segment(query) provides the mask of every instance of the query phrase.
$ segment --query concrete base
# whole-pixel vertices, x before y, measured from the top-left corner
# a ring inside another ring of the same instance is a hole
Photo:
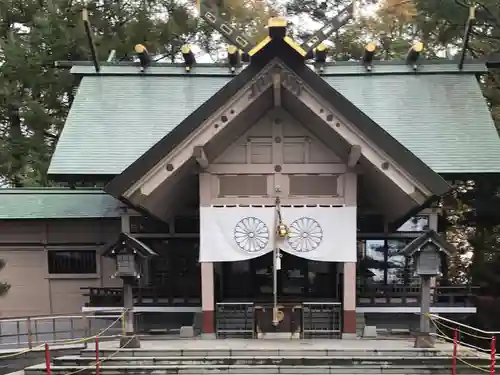
[[[368,325],[364,327],[363,334],[363,338],[376,338],[377,336],[377,331],[376,326],[368,326]]]
[[[342,333],[342,334],[341,338],[343,339],[352,340],[356,340],[357,338],[357,334],[355,333]]]
[[[181,326],[180,331],[180,335],[179,333],[180,338],[193,338],[195,334],[194,333],[194,327],[190,326]]]
[[[415,336],[415,342],[414,347],[417,348],[434,348],[435,346],[435,340],[433,336],[432,336],[428,333],[416,333]]]
[[[201,333],[201,338],[204,339],[211,340],[215,340],[216,338],[216,334],[214,333]]]
[[[120,348],[131,348],[133,349],[140,348],[140,341],[138,337],[136,336],[131,335],[127,335],[120,338]]]
[[[258,339],[272,339],[270,340],[277,339],[289,339],[287,340],[294,339],[300,339],[300,333],[294,334],[290,332],[267,332],[263,333],[258,333],[257,336]]]

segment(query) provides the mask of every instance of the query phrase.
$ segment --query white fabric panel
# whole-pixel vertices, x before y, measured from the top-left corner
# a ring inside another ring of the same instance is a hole
[[[269,207],[200,207],[200,262],[227,262],[240,261],[255,258],[272,251],[274,231],[273,225],[275,210]]]
[[[281,208],[283,223],[289,227],[289,236],[285,238],[276,237],[277,216],[275,207],[200,207],[200,262],[218,262],[239,261],[258,257],[271,251],[276,246],[289,253],[303,258],[318,261],[341,262],[356,262],[356,207],[285,207]]]
[[[315,261],[340,262],[357,262],[356,245],[357,225],[356,223],[356,207],[283,207],[281,210],[283,223],[288,226],[289,232],[288,238],[278,240],[278,247],[282,250],[296,256]]]

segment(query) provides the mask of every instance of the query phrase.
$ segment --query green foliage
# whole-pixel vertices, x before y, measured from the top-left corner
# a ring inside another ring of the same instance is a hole
[[[0,185],[25,186],[46,186],[51,184],[46,175],[49,161],[73,99],[78,82],[67,70],[54,68],[54,63],[61,60],[80,61],[90,59],[88,44],[81,17],[83,3],[70,0],[49,0],[46,5],[34,0],[17,1],[7,0],[0,3]],[[133,46],[138,43],[144,44],[150,53],[163,61],[174,62],[179,59],[182,44],[197,44],[210,53],[214,60],[218,59],[218,43],[214,43],[214,31],[195,16],[194,5],[178,0],[131,0],[125,1],[91,0],[86,2],[100,60],[106,60],[111,50],[116,50],[117,60],[133,60]],[[257,1],[250,8],[246,2],[235,0],[230,4],[237,12],[232,21],[245,26],[245,31],[261,32],[271,12],[270,8]]]
[[[10,285],[6,283],[2,282],[0,282],[0,297],[5,295],[8,291],[10,289]],[[0,272],[5,266],[5,262],[2,260],[0,260]]]
[[[81,20],[81,3],[67,0],[50,0],[47,7],[42,7],[38,1],[5,1],[0,3],[0,174],[12,186],[49,186],[46,174],[49,161],[70,106],[78,83],[68,70],[54,69],[54,63],[59,60],[89,60],[88,44]],[[118,59],[129,59],[136,43],[144,43],[150,52],[173,62],[183,44],[195,41],[198,22],[188,7],[172,0],[138,1],[123,2],[105,1],[89,1],[88,7],[100,59],[105,60],[112,49],[116,49]]]

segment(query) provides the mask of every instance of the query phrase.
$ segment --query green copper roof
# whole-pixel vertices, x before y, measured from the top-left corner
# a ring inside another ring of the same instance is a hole
[[[500,141],[474,73],[484,72],[484,64],[468,64],[462,73],[457,71],[455,63],[441,63],[422,66],[416,74],[406,65],[384,64],[367,73],[357,63],[326,67],[322,75],[325,80],[370,117],[402,144],[438,173],[500,173]],[[149,74],[139,74],[136,67],[111,66],[103,68],[103,75],[98,76],[85,66],[76,66],[73,71],[84,76],[52,159],[48,174],[55,175],[77,174],[82,175],[118,175],[197,108],[224,86],[232,78],[226,67],[197,68],[185,74],[181,66],[167,67],[154,67]]]
[[[112,197],[99,190],[77,190],[55,189],[0,189],[0,220],[19,219],[61,219],[84,218],[112,218],[120,216],[120,211],[121,203]]]
[[[187,76],[167,77],[109,76],[89,76],[83,78],[72,106],[50,164],[49,174],[119,174],[228,82],[230,78],[226,76],[212,77]]]
[[[326,77],[327,82],[338,89],[342,94],[382,127],[397,140],[438,173],[500,173],[500,139],[475,75],[449,74],[451,75],[411,75],[405,76],[391,75],[367,77],[358,76],[349,78],[346,83],[343,77]]]

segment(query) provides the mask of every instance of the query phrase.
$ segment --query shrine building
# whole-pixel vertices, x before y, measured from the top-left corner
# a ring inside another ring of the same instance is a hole
[[[487,73],[487,61],[466,59],[462,67],[452,60],[427,60],[414,49],[413,61],[307,62],[299,45],[270,28],[270,36],[254,49],[249,63],[200,64],[188,59],[183,63],[101,62],[97,70],[92,62],[71,62],[70,72],[80,82],[50,164],[49,177],[69,187],[63,188],[0,190],[0,258],[7,262],[0,279],[11,284],[11,290],[1,301],[2,317],[100,311],[123,305],[123,295],[114,260],[102,255],[121,235],[131,238],[154,255],[140,263],[134,287],[134,306],[140,330],[195,324],[202,334],[226,337],[239,333],[254,337],[270,331],[315,336],[315,323],[329,336],[355,335],[366,324],[389,330],[418,324],[420,278],[415,272],[415,260],[401,252],[408,243],[426,233],[442,233],[444,226],[439,203],[455,181],[500,172],[500,141],[477,78]],[[443,256],[440,272],[433,280],[431,313],[464,315],[475,313],[472,285],[454,285],[448,280],[447,263]],[[272,307],[278,304],[280,325],[272,327]]]

